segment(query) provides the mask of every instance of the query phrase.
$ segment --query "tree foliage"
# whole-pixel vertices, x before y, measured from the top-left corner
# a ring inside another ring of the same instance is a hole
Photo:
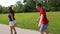
[[[43,8],[46,8],[44,9],[51,11],[49,10],[53,11],[57,11],[60,10],[60,0],[24,0],[22,4],[21,1],[17,1],[15,5],[14,6],[14,12],[20,13],[23,12],[37,12],[35,7],[36,5],[36,3],[41,3]],[[4,7],[0,5],[0,13],[7,13],[8,11],[7,12],[7,7]]]

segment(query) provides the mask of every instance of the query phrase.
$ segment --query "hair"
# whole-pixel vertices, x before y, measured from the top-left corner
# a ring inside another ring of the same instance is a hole
[[[37,5],[37,6],[41,7],[41,3],[39,3],[35,5]]]
[[[9,7],[8,9],[9,13],[11,13],[14,17],[14,12],[12,8],[13,7]]]
[[[11,14],[13,11],[12,7],[9,7],[8,9]]]

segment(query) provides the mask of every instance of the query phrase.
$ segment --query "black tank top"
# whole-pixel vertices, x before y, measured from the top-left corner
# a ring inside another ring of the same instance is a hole
[[[8,16],[10,21],[12,21],[11,15],[10,14],[12,14],[13,18],[13,20],[15,20],[14,16],[14,12],[9,12],[9,14]]]

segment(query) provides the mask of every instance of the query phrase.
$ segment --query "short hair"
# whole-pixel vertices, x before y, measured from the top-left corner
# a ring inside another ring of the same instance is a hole
[[[37,5],[37,6],[41,7],[41,3],[39,3],[35,5]]]

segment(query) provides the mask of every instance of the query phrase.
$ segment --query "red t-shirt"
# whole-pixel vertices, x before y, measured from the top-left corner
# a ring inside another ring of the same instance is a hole
[[[48,20],[46,16],[46,12],[42,7],[40,10],[40,17],[42,13],[43,15],[42,25],[43,24],[47,24],[48,22]]]

